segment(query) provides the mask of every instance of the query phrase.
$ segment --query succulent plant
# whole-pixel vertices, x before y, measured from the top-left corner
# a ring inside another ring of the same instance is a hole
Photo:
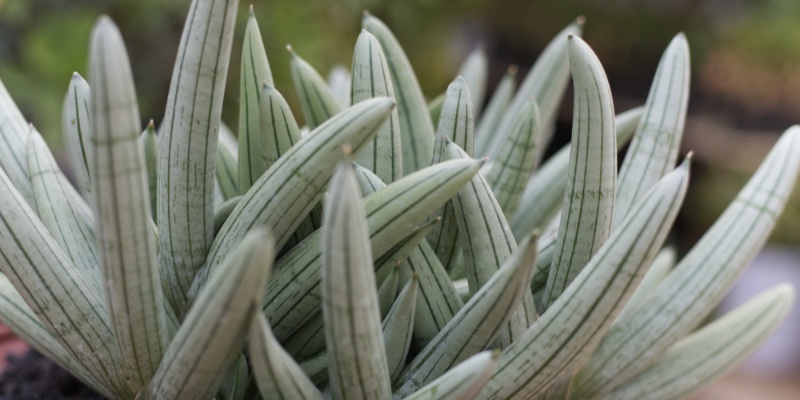
[[[164,121],[142,128],[129,61],[120,32],[107,16],[99,19],[91,35],[89,82],[74,74],[64,104],[64,132],[77,184],[68,182],[39,134],[26,121],[0,84],[0,319],[41,352],[106,397],[118,399],[368,398],[447,399],[669,399],[682,397],[723,374],[763,341],[784,319],[795,295],[788,285],[777,286],[725,316],[695,331],[768,238],[800,170],[800,127],[789,128],[729,208],[680,262],[666,241],[689,184],[690,156],[675,168],[688,103],[689,55],[686,39],[679,34],[665,50],[645,106],[615,115],[609,86],[598,58],[580,37],[581,19],[554,37],[517,90],[513,67],[483,108],[488,62],[482,48],[470,55],[454,81],[429,108],[401,46],[382,22],[367,13],[355,48],[351,75],[335,73],[328,83],[290,48],[290,66],[306,126],[302,129],[281,93],[275,89],[258,25],[251,10],[243,41],[238,140],[220,119],[238,1],[193,0],[176,60]],[[575,93],[572,142],[546,160],[542,158],[571,75]],[[630,140],[630,145],[618,175],[617,151]]]

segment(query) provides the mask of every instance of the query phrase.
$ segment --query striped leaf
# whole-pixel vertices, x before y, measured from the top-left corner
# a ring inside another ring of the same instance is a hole
[[[222,196],[224,200],[229,200],[239,195],[240,191],[238,184],[238,161],[235,153],[220,141],[216,149],[215,164],[215,173],[216,181],[221,191]]]
[[[90,193],[91,189],[90,168],[90,145],[89,141],[91,125],[90,116],[91,91],[89,85],[78,73],[74,72],[63,104],[62,119],[62,126],[64,138],[71,166],[77,182],[78,189],[88,202],[91,198]]]
[[[471,291],[474,296],[518,250],[516,241],[511,233],[502,211],[488,184],[481,174],[477,174],[453,199],[461,238],[460,243],[463,250],[466,275]],[[522,299],[519,306],[512,310],[507,323],[499,332],[497,343],[500,347],[506,347],[520,336],[538,318],[531,292],[527,288],[530,275],[521,275],[528,278],[523,284],[527,290],[522,290]],[[467,157],[466,153],[452,143],[447,147],[450,158],[462,158]],[[531,267],[536,264],[534,255],[530,261]]]
[[[471,157],[473,153],[474,115],[469,90],[463,78],[459,76],[448,87],[437,130],[432,165],[447,159],[447,141],[450,140],[464,150]],[[457,257],[458,249],[458,226],[455,216],[452,202],[447,202],[441,210],[433,216],[442,218],[441,224],[437,224],[427,236],[428,241],[447,270]]]
[[[395,301],[398,292],[400,272],[400,265],[396,263],[396,266],[385,279],[381,280],[376,276],[376,281],[380,283],[378,290],[378,300],[381,318],[386,317]]]
[[[528,282],[532,269],[535,264],[536,250],[535,241],[525,242],[517,253],[508,259],[498,271],[469,301],[425,347],[410,363],[403,373],[400,386],[395,393],[399,395],[408,395],[440,376],[456,364],[487,348],[498,334],[506,325],[514,310],[518,309],[524,292],[528,291]]]
[[[425,239],[426,234],[432,229],[435,224],[439,222],[439,218],[429,221],[413,230],[401,241],[377,260],[375,261],[376,271],[376,278],[378,282],[382,282],[392,271],[397,270],[402,266],[411,253],[415,251]],[[404,273],[407,270],[403,269]]]
[[[263,175],[257,180],[252,188],[247,192],[228,218],[213,242],[207,261],[198,274],[192,288],[192,294],[196,293],[205,282],[209,273],[215,270],[229,251],[238,244],[247,231],[258,225],[269,225],[276,233],[276,247],[281,248],[323,195],[324,189],[332,173],[333,166],[341,156],[342,145],[350,144],[355,152],[361,149],[372,137],[385,120],[395,103],[387,98],[379,98],[360,103],[339,114],[318,128],[295,145]]]
[[[562,205],[562,214],[554,256],[543,298],[544,309],[548,308],[559,296],[609,237],[613,214],[617,166],[613,103],[607,79],[598,59],[586,43],[576,36],[569,36],[569,54],[575,90],[573,125],[573,136],[566,188]]]
[[[474,152],[474,114],[470,92],[465,80],[459,76],[448,86],[436,132],[434,152],[431,164],[435,164],[447,159],[447,140],[451,141],[460,147],[471,157]]]
[[[233,31],[238,0],[215,1],[193,0],[191,4],[179,47],[172,78],[161,134],[158,203],[158,221],[160,244],[159,258],[167,299],[179,315],[186,308],[186,294],[197,271],[205,262],[213,237],[214,182],[221,109],[233,36]]]
[[[794,186],[800,167],[800,127],[794,126],[785,132],[747,184],[713,225],[672,271],[651,297],[623,320],[618,321],[603,339],[600,345],[576,378],[576,389],[587,396],[608,392],[642,370],[704,319],[728,291],[739,275],[755,256],[766,241]]]
[[[387,363],[389,369],[390,381],[394,382],[399,378],[408,355],[411,343],[417,299],[417,290],[418,286],[416,277],[413,275],[397,297],[397,301],[393,304],[382,323],[382,333],[386,351]]]
[[[517,67],[512,65],[507,70],[494,92],[485,109],[481,114],[475,132],[475,147],[479,156],[485,156],[483,149],[488,149],[504,114],[513,96],[516,84],[517,72]]]
[[[107,397],[114,397],[108,389],[71,354],[60,344],[42,324],[38,318],[12,285],[6,276],[0,274],[0,320],[29,345],[89,386],[96,391]]]
[[[492,375],[496,368],[497,352],[484,351],[469,358],[456,366],[440,377],[408,396],[404,400],[427,400],[472,399],[476,397]]]
[[[530,98],[535,98],[540,109],[541,126],[546,128],[537,147],[543,152],[548,146],[552,135],[549,131],[549,127],[555,122],[556,116],[569,82],[570,70],[570,60],[568,53],[567,36],[580,36],[584,19],[580,17],[555,36],[543,51],[519,87],[500,124],[490,147],[477,155],[494,157],[511,131],[515,120]]]
[[[562,204],[567,181],[566,176],[570,161],[571,145],[566,145],[539,167],[534,175],[528,180],[517,211],[510,222],[515,237],[523,237],[536,229],[544,230],[551,219],[557,214]],[[617,151],[621,148],[632,138],[644,107],[638,107],[616,115],[615,122]]]
[[[405,177],[364,199],[371,239],[373,256],[378,258],[390,250],[423,220],[436,210],[478,171],[481,161],[465,160],[455,160],[427,168]],[[270,280],[265,297],[265,311],[276,337],[282,341],[312,316],[319,306],[320,235],[318,231],[295,248],[278,262],[275,276]],[[420,294],[422,294],[422,283],[420,279]]]
[[[323,328],[324,324],[321,311],[317,311],[314,316],[301,326],[294,331],[283,343],[283,347],[292,358],[298,361],[306,361],[317,355],[325,350],[325,337]]]
[[[28,177],[27,164],[25,158],[25,152],[28,135],[32,128],[25,119],[16,105],[1,80],[0,82],[0,166],[9,179],[26,201],[32,204],[33,200],[33,194]]]
[[[251,231],[241,242],[240,246],[225,259],[224,273],[214,273],[188,312],[174,338],[171,342],[158,369],[146,388],[139,395],[139,399],[196,399],[213,397],[221,386],[228,370],[233,366],[242,346],[265,284],[271,271],[274,249],[274,242],[269,232],[260,227]]]
[[[329,72],[327,82],[333,95],[333,96],[340,108],[344,109],[350,106],[350,99],[351,73],[348,69],[341,65],[335,65]]]
[[[357,180],[348,160],[344,160],[338,165],[330,183],[329,197],[324,206],[322,234],[321,287],[322,308],[329,364],[329,375],[333,399],[388,399],[391,395],[388,366],[380,325],[380,317],[367,218]]]
[[[238,180],[239,194],[244,194],[267,168],[261,156],[265,149],[264,143],[267,135],[262,129],[261,112],[262,85],[274,85],[270,68],[259,27],[251,4],[249,12],[243,43],[240,75],[239,112],[239,127],[238,136],[242,142],[238,150],[239,155]]]
[[[579,360],[592,349],[620,311],[663,242],[682,203],[688,183],[688,162],[661,180],[638,205],[618,230],[614,231],[609,239],[563,294],[521,338],[504,351],[498,361],[498,368],[480,398],[485,399],[504,399],[531,398],[543,390],[563,373],[575,367]]]
[[[660,251],[656,257],[633,294],[617,318],[617,320],[624,320],[628,314],[632,312],[653,295],[670,271],[675,266],[676,258],[675,248],[667,247]]]
[[[351,89],[351,103],[355,104],[364,100],[382,96],[394,99],[395,95],[384,53],[376,38],[367,31],[362,31],[356,43],[353,57]],[[393,109],[388,121],[379,131],[371,142],[355,156],[355,161],[373,172],[386,183],[390,183],[403,176],[401,141],[397,109]]]
[[[679,399],[684,398],[726,373],[743,360],[768,338],[785,320],[794,302],[795,294],[793,288],[787,284],[782,284],[765,292],[705,327],[677,343],[654,363],[611,393],[608,398],[627,400],[647,398],[658,399]]]
[[[101,17],[93,29],[90,46],[89,76],[94,92],[91,110],[92,174],[92,188],[98,256],[105,288],[106,307],[110,314],[114,335],[131,385],[136,392],[149,381],[158,366],[168,342],[162,305],[164,300],[157,265],[154,237],[151,230],[150,203],[144,154],[138,138],[142,130],[131,69],[121,34],[115,24],[107,17]]]
[[[286,46],[290,54],[290,68],[295,88],[305,119],[306,126],[313,130],[335,115],[340,112],[341,108],[334,98],[333,94],[325,81],[313,67],[295,53],[291,46]]]
[[[249,330],[249,353],[255,381],[263,398],[280,400],[309,399],[323,399],[322,395],[287,352],[282,348],[275,338],[264,315],[257,308],[252,314],[252,319]]]
[[[620,169],[616,200],[617,211],[614,217],[614,226],[618,226],[634,204],[643,197],[648,189],[673,168],[677,159],[684,128],[688,103],[690,76],[690,60],[688,44],[684,35],[679,33],[671,42],[661,59],[645,105],[645,109],[631,144]]]
[[[140,137],[141,144],[145,158],[145,163],[147,171],[148,190],[150,198],[151,215],[157,224],[157,191],[159,164],[158,141],[153,120],[151,119],[147,127]]]
[[[537,163],[537,147],[542,130],[538,107],[535,101],[530,100],[520,112],[511,132],[504,143],[486,175],[486,180],[489,184],[501,208],[506,216],[511,217],[516,211],[527,182]]]
[[[376,262],[376,276],[381,277],[386,276],[388,268],[393,268],[404,259],[409,268],[404,270],[416,275],[419,287],[418,292],[413,333],[413,347],[421,348],[436,335],[463,305],[444,268],[428,242],[424,238],[437,223],[441,222],[438,217],[417,228],[392,250],[388,252]],[[364,168],[356,168],[356,173],[362,187],[362,193],[371,193],[385,185],[381,180]]]
[[[16,189],[4,171],[0,171],[0,228],[0,268],[41,321],[44,326],[72,357],[99,382],[116,396],[123,398],[132,397],[131,389],[127,386],[119,350],[116,345],[102,293],[98,293],[63,252],[25,200]]]
[[[467,57],[460,66],[457,75],[463,77],[469,89],[476,116],[480,114],[484,102],[488,77],[489,61],[484,46],[479,44]]]
[[[38,213],[41,221],[63,251],[95,293],[103,293],[100,268],[96,252],[94,220],[91,210],[62,173],[44,141],[38,133],[33,132],[29,138],[27,147],[28,169],[31,174],[31,180],[34,197],[33,205]]]
[[[298,125],[285,99],[273,86],[266,84],[262,88],[261,100],[259,104],[261,125],[259,141],[251,142],[248,152],[254,155],[250,158],[250,162],[254,169],[250,171],[255,179],[259,177],[293,146],[302,139]],[[321,206],[317,205],[310,214],[293,233],[292,238],[283,246],[291,248],[317,229],[321,220]],[[245,190],[240,186],[240,192],[244,194]],[[243,152],[241,146],[238,151]]]
[[[418,247],[413,249],[406,261],[412,274],[417,275],[419,285],[413,335],[413,347],[418,348],[423,347],[438,334],[463,306],[463,302],[456,291],[444,267],[436,256],[432,248],[427,241],[422,241]]]
[[[240,193],[244,194],[261,175],[295,144],[301,140],[299,128],[292,112],[283,96],[271,84],[263,84],[261,88],[261,98],[258,109],[260,117],[260,128],[250,133],[249,142],[246,146],[239,146],[239,173]]]
[[[364,13],[361,27],[375,36],[384,51],[398,106],[398,113],[401,136],[401,146],[403,153],[403,176],[428,166],[433,153],[434,137],[434,130],[423,95],[415,74],[407,57],[401,46],[388,27],[381,21],[368,13]]]

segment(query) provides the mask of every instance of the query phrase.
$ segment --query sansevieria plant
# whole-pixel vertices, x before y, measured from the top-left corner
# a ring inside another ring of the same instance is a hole
[[[305,123],[302,128],[273,81],[256,18],[249,14],[242,51],[238,136],[219,121],[238,1],[193,0],[175,64],[164,120],[142,129],[129,61],[119,30],[107,17],[101,17],[91,34],[88,82],[75,73],[64,101],[64,133],[76,182],[68,182],[38,132],[28,124],[0,84],[0,319],[38,350],[100,393],[112,399],[391,399],[679,399],[728,371],[779,326],[793,302],[793,288],[781,284],[707,326],[699,327],[764,243],[783,208],[800,168],[800,127],[788,129],[729,208],[681,261],[666,241],[689,184],[690,155],[676,167],[689,94],[689,52],[685,37],[678,34],[666,49],[645,105],[616,115],[603,67],[580,35],[582,19],[570,25],[551,41],[518,89],[512,67],[483,108],[488,61],[481,49],[470,55],[446,91],[428,106],[401,46],[383,23],[367,13],[353,53],[352,75],[334,74],[328,83],[290,48],[289,63]],[[575,95],[571,143],[546,161],[542,158],[571,77]],[[617,150],[631,142],[618,171]]]

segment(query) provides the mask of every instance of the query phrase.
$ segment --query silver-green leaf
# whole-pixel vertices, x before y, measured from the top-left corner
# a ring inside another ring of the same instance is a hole
[[[648,366],[651,362],[701,322],[712,310],[765,243],[795,184],[800,168],[800,127],[794,125],[784,133],[756,172],[721,216],[671,272],[653,295],[623,320],[617,321],[575,379],[575,392],[589,396],[608,392]]]
[[[222,104],[232,43],[238,0],[213,1],[192,0],[183,32],[173,72],[161,134],[158,203],[158,223],[160,243],[159,260],[164,280],[165,292],[171,305],[179,315],[186,308],[186,294],[195,275],[206,259],[213,237],[213,224],[215,160]]]
[[[573,77],[575,94],[573,124],[573,139],[571,143],[570,164],[567,173],[567,184],[562,205],[562,213],[554,256],[543,298],[544,309],[554,302],[609,237],[613,215],[617,167],[615,125],[612,97],[605,73],[597,57],[588,45],[577,36],[568,36],[569,59]]]
[[[389,374],[382,334],[369,231],[359,186],[350,163],[346,159],[338,164],[330,183],[329,197],[324,206],[322,233],[321,299],[329,364],[329,376],[334,399],[389,399],[391,395]]]
[[[381,21],[372,15],[365,13],[362,23],[362,27],[375,36],[380,43],[385,55],[398,105],[398,113],[401,136],[401,146],[403,153],[403,175],[407,175],[430,165],[434,141],[434,130],[423,95],[415,74],[407,57],[401,46],[388,27]]]

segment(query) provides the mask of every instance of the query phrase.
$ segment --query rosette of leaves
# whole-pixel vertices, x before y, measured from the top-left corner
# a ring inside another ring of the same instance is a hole
[[[482,49],[470,55],[454,81],[429,109],[402,48],[383,22],[367,14],[355,46],[351,76],[337,72],[327,82],[293,50],[288,60],[307,127],[301,127],[281,93],[275,89],[257,21],[251,12],[243,41],[238,138],[219,120],[238,1],[193,0],[177,57],[164,120],[142,129],[130,64],[120,32],[107,16],[100,19],[91,34],[89,82],[74,74],[64,102],[64,132],[77,185],[68,182],[39,134],[25,120],[0,84],[0,319],[41,352],[106,397],[117,399],[298,398],[519,399],[680,398],[723,374],[760,344],[785,318],[794,296],[792,287],[780,285],[716,321],[696,330],[764,243],[783,208],[799,170],[800,129],[790,127],[721,218],[679,262],[666,241],[689,184],[690,156],[676,167],[688,100],[689,52],[682,34],[668,45],[644,107],[616,114],[603,67],[580,35],[581,19],[554,38],[518,88],[513,67],[483,107],[488,62]],[[559,105],[571,78],[575,90],[572,142],[546,161],[542,159]],[[629,149],[618,171],[617,150],[630,141]]]

